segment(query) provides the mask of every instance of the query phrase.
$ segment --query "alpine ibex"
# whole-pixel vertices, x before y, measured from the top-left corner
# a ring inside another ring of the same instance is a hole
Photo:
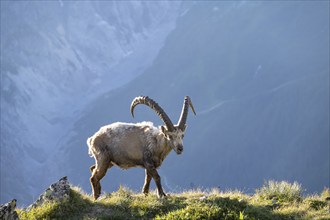
[[[155,111],[165,124],[159,127],[155,127],[152,122],[145,122],[133,124],[117,122],[100,128],[92,137],[88,138],[87,143],[89,147],[89,154],[94,157],[96,164],[90,167],[92,174],[90,180],[92,187],[94,199],[97,199],[101,192],[100,180],[104,177],[108,169],[114,165],[123,169],[140,166],[139,167],[145,168],[145,180],[142,192],[148,195],[151,178],[153,178],[157,187],[157,192],[159,197],[166,196],[162,188],[160,177],[157,170],[161,165],[163,161],[172,149],[178,154],[181,154],[183,150],[183,138],[186,127],[186,122],[189,105],[196,116],[192,102],[188,96],[185,97],[181,115],[177,125],[173,125],[170,119],[161,107],[157,103],[147,96],[136,97],[131,103],[130,110],[134,118],[134,108],[140,104],[145,104]]]

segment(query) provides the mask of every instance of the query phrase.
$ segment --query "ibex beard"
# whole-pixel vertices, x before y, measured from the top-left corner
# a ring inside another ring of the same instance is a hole
[[[184,100],[182,111],[177,125],[174,125],[162,108],[154,101],[150,98],[146,96],[136,97],[132,102],[131,107],[131,112],[134,118],[134,108],[139,104],[144,104],[150,107],[157,113],[165,124],[159,127],[155,127],[152,122],[144,122],[135,124],[118,122],[101,127],[92,137],[88,138],[87,142],[89,149],[89,153],[95,160],[95,165],[90,167],[92,174],[90,180],[92,188],[94,199],[96,199],[100,196],[101,188],[100,180],[104,177],[108,169],[115,165],[121,168],[126,169],[133,167],[141,167],[145,169],[145,180],[142,192],[148,194],[151,179],[154,179],[157,189],[157,193],[159,197],[166,196],[162,188],[161,179],[157,171],[166,157],[172,149],[178,154],[183,153],[183,139],[185,130],[187,126],[186,122],[189,106],[191,107],[192,111],[196,114],[190,98],[187,95]]]

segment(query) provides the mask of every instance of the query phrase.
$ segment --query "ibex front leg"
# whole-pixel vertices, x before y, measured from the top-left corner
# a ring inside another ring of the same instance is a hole
[[[147,168],[147,173],[148,171],[154,180],[156,184],[157,188],[158,197],[160,198],[164,196],[166,196],[166,195],[163,190],[162,187],[161,183],[161,179],[156,169],[157,168],[149,168],[148,170]]]
[[[154,162],[152,159],[151,152],[148,150],[147,149],[144,153],[144,166],[146,170],[146,174],[145,183],[143,189],[144,194],[145,192],[148,193],[151,179],[150,177],[152,177],[154,180],[157,187],[158,197],[160,198],[166,195],[163,190],[161,184],[161,179],[155,167]]]
[[[152,177],[150,173],[149,173],[147,169],[145,169],[145,180],[142,192],[146,195],[149,193],[150,182],[151,182]]]

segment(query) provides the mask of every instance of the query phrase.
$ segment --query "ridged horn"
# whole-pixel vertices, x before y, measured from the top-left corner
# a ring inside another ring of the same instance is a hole
[[[188,114],[188,111],[189,105],[190,107],[195,115],[196,115],[196,113],[194,109],[193,105],[189,96],[185,96],[183,105],[180,117],[178,123],[178,125],[176,125],[180,128],[179,129],[183,131],[185,128],[187,118]]]
[[[148,106],[153,109],[165,124],[167,128],[168,131],[174,131],[174,127],[173,124],[168,116],[162,108],[153,100],[147,96],[139,96],[134,99],[131,104],[130,109],[132,115],[134,118],[134,108],[139,104],[144,104]]]

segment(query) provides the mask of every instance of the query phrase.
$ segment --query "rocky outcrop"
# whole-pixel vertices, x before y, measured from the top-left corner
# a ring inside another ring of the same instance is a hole
[[[16,199],[14,199],[10,202],[6,203],[2,205],[0,205],[0,219],[5,220],[15,220],[19,219],[16,210],[15,212],[16,204]]]
[[[30,209],[41,205],[45,203],[45,202],[54,201],[59,202],[68,201],[70,198],[70,187],[69,182],[67,177],[65,176],[58,181],[50,185],[50,187],[46,189],[44,193],[40,195],[38,199],[31,205],[26,209],[29,210],[31,210]]]

